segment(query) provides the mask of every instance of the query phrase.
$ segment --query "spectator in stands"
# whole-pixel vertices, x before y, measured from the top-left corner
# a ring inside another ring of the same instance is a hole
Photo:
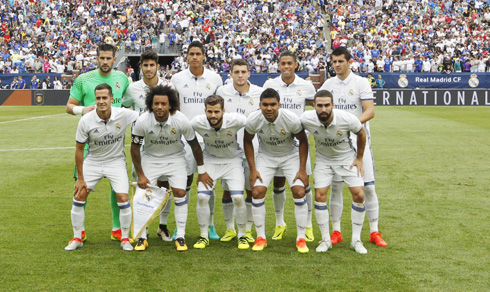
[[[57,76],[55,76],[53,82],[53,89],[62,89],[63,87],[60,80],[59,80]]]
[[[367,78],[369,83],[371,87],[371,88],[375,88],[376,86],[376,81],[374,77],[373,77],[371,73],[368,73],[366,78]]]
[[[26,84],[27,86],[25,79],[22,78],[22,76],[18,76],[18,85],[17,89],[26,89]]]
[[[37,75],[34,75],[31,80],[30,83],[30,89],[38,89],[39,87],[39,81],[36,76]]]
[[[6,89],[8,86],[8,84],[6,84],[4,85],[2,80],[1,79],[0,77],[0,89]]]
[[[45,77],[45,78],[42,83],[42,89],[51,89],[51,81],[49,76]]]
[[[10,85],[10,89],[18,89],[19,82],[18,81],[17,77],[14,77],[13,80]]]
[[[385,80],[383,80],[381,75],[378,75],[378,78],[376,80],[376,88],[384,88],[385,84],[386,84]]]

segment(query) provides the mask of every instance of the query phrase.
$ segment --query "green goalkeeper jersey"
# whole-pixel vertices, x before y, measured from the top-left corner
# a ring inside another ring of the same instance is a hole
[[[122,98],[129,85],[129,81],[125,74],[120,71],[112,70],[110,76],[101,76],[97,69],[82,74],[76,78],[70,92],[70,97],[71,97],[79,101],[81,105],[86,106],[95,105],[95,87],[100,84],[105,83],[109,84],[112,88],[113,98],[112,106],[121,107]]]

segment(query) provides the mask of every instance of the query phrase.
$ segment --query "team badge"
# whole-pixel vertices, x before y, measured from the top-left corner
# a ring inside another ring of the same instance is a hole
[[[209,89],[210,91],[211,87],[210,83],[207,83],[205,87],[208,91]]]
[[[407,87],[409,83],[408,79],[407,79],[405,74],[401,74],[398,81],[398,85],[402,88],[403,88]]]
[[[471,73],[470,78],[468,81],[469,86],[473,88],[478,87],[479,83],[479,79],[477,78],[477,74],[472,74]]]
[[[148,189],[148,191],[147,189],[144,195],[144,199],[148,202],[150,202],[152,199],[152,191]]]
[[[254,102],[252,98],[250,98],[249,103],[250,106],[253,106],[254,104]]]
[[[44,96],[43,92],[39,91],[36,91],[35,94],[35,103],[38,105],[42,105],[44,102]]]
[[[282,135],[286,135],[286,131],[283,127],[280,132]]]
[[[174,128],[172,128],[170,132],[172,134],[176,134],[176,129]]]
[[[121,87],[119,82],[116,82],[115,84],[116,88],[120,89]]]
[[[116,123],[115,127],[116,127],[117,130],[120,130],[121,128],[121,124],[120,123]]]
[[[354,89],[353,88],[349,89],[349,90],[348,94],[352,96],[354,95]]]
[[[343,132],[340,130],[337,131],[337,136],[342,136]]]
[[[227,136],[229,136],[229,137],[233,136],[233,132],[230,130],[227,131]]]
[[[299,96],[301,96],[302,95],[302,91],[299,89],[298,89],[296,94]]]

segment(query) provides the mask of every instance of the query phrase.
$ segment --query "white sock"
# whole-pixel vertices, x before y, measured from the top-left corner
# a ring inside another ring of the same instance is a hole
[[[247,211],[244,200],[243,193],[243,192],[236,194],[232,194],[232,199],[236,216],[237,225],[238,229],[238,238],[245,236],[245,230]]]
[[[305,190],[305,196],[307,204],[308,211],[307,222],[307,227],[312,227],[312,209],[313,205],[312,192],[310,186],[308,186]]]
[[[160,224],[162,224],[167,225],[168,219],[168,217],[170,213],[172,205],[172,198],[171,196],[168,200],[167,204],[160,214]]]
[[[234,225],[234,215],[233,217],[234,208],[233,199],[227,199],[223,198],[222,201],[223,215],[227,230],[235,230]]]
[[[365,208],[364,203],[357,203],[353,202],[352,205],[351,213],[352,229],[352,241],[360,241],[362,228],[365,215]]]
[[[131,223],[132,218],[132,214],[131,207],[129,201],[125,202],[119,203],[117,203],[120,209],[119,220],[120,220],[121,230],[121,239],[129,238],[129,234]],[[144,234],[147,231],[143,231]]]
[[[208,203],[210,210],[209,226],[214,226],[214,222],[215,204],[215,195],[213,190]]]
[[[186,196],[182,198],[174,197],[175,207],[174,211],[176,224],[177,228],[177,233],[176,238],[181,238],[179,237],[185,238],[185,232],[186,224],[188,213],[188,204]]]
[[[374,184],[370,184],[370,185],[365,186],[365,205],[367,216],[369,221],[370,229],[370,233],[377,232],[378,232],[379,205],[378,200],[378,198],[375,190],[375,186]]]
[[[257,237],[261,237],[265,239],[266,239],[265,232],[265,219],[266,211],[265,206],[264,199],[252,199],[252,210],[254,221],[255,226],[257,234]]]
[[[276,222],[276,226],[285,226],[284,215],[284,207],[286,199],[286,195],[284,186],[283,188],[274,188],[273,191],[273,203],[275,211]]]
[[[308,209],[305,198],[302,198],[298,199],[294,199],[295,206],[294,211],[297,227],[297,236],[296,240],[298,240],[301,238],[305,239],[306,226],[308,213]]]
[[[197,203],[196,210],[198,221],[201,236],[208,238],[208,226],[210,213],[209,206],[208,202],[210,198],[210,192],[212,191],[199,191],[197,197],[198,199]]]
[[[247,230],[251,230],[254,220],[253,221],[252,206],[252,200],[251,198],[247,198],[245,199],[246,205],[246,212],[247,210],[246,219],[246,225],[245,229]]]
[[[81,234],[84,229],[83,225],[84,221],[84,209],[85,201],[79,201],[73,200],[73,202],[71,212],[71,216],[72,226],[74,234],[74,237],[81,239],[83,239],[82,238]]]
[[[332,227],[333,231],[337,231],[341,232],[341,219],[343,208],[343,199],[342,194],[343,186],[343,182],[337,182],[333,181],[331,187],[331,192],[329,204],[330,206],[330,215],[332,223]]]
[[[327,202],[315,202],[315,216],[322,236],[322,240],[330,240],[329,227],[329,216],[328,207],[326,203]]]

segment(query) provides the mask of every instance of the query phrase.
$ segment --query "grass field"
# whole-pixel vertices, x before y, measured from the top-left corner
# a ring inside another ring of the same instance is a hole
[[[90,196],[86,210],[86,225],[88,240],[82,249],[67,253],[63,249],[72,236],[70,214],[73,185],[74,144],[76,125],[79,118],[64,114],[64,107],[47,107],[0,107],[0,291],[40,290],[44,291],[77,290],[234,291],[325,291],[329,290],[360,291],[488,291],[490,286],[490,252],[489,197],[490,150],[488,137],[490,133],[490,107],[376,107],[376,116],[371,125],[377,173],[377,188],[380,204],[380,229],[390,246],[382,249],[368,242],[369,231],[367,218],[361,235],[369,254],[360,256],[350,249],[350,200],[345,191],[343,222],[344,240],[325,255],[314,252],[318,240],[309,244],[311,252],[305,255],[299,254],[294,247],[295,233],[292,201],[288,197],[286,221],[290,227],[282,241],[271,241],[264,252],[241,251],[236,248],[236,242],[226,243],[212,241],[207,249],[176,253],[173,243],[163,242],[155,236],[157,221],[151,225],[150,249],[143,253],[121,251],[118,243],[110,240],[109,184],[105,179]],[[195,212],[196,198],[194,191],[190,202],[187,235],[188,245],[192,246],[199,233]],[[267,202],[267,235],[271,237],[274,221],[271,198]],[[225,231],[220,202],[217,198],[216,226],[221,235]],[[168,224],[174,227],[173,211]],[[320,236],[314,220],[316,240]]]

